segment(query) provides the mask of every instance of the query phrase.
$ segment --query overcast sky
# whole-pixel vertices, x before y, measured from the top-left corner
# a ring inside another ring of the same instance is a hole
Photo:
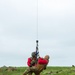
[[[75,66],[75,0],[38,0],[38,32],[39,48],[40,56],[43,57],[47,54],[48,55],[50,55],[50,61],[48,65],[51,66],[70,66],[74,64]],[[0,0],[0,66],[6,65],[7,66],[27,66],[27,58],[31,56],[31,52],[35,51],[36,46],[37,32],[36,30],[37,26],[37,0]]]

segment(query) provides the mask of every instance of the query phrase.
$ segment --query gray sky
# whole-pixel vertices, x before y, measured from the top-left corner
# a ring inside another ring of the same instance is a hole
[[[75,66],[75,59],[74,61],[75,53],[75,0],[38,0],[38,32],[39,46],[40,56],[43,57],[47,54],[49,54],[51,58],[50,57],[50,61],[48,65],[53,66],[71,66],[73,63]],[[37,0],[0,0],[0,66],[6,65],[7,66],[27,66],[26,61],[27,63],[27,58],[31,56],[31,52],[35,51],[36,42],[35,42],[37,37],[36,36],[37,31],[36,33],[37,21]]]

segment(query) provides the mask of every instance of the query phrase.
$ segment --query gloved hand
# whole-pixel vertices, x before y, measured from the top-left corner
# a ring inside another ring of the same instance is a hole
[[[32,60],[31,62],[31,66],[35,65],[36,64],[36,60]]]

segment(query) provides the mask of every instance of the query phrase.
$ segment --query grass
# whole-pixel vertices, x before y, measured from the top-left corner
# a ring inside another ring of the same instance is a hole
[[[50,67],[52,66],[46,68],[48,69],[44,70],[43,71],[42,73],[41,71],[41,75],[75,75],[75,67]],[[26,68],[27,67],[16,67],[16,70],[12,71],[13,70],[7,70],[7,67],[4,67],[0,68],[0,75],[22,75]]]

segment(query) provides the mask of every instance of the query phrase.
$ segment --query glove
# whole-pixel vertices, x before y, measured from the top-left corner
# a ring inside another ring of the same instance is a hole
[[[36,61],[34,60],[31,61],[31,66],[35,65],[36,63]]]

